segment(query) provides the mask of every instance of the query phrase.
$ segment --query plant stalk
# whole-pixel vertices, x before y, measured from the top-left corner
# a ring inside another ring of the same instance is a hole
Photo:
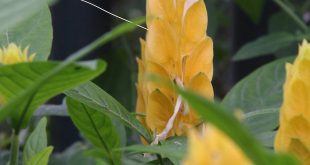
[[[159,163],[160,165],[164,165],[164,162],[160,154],[156,154],[156,156],[159,161]]]
[[[10,155],[10,159],[9,164],[12,165],[18,165],[19,155],[18,157],[19,153],[19,141],[18,136],[15,131],[14,129],[13,132],[13,133],[11,137],[11,144]]]
[[[283,9],[283,11],[287,13],[300,27],[302,30],[307,31],[308,29],[307,25],[289,8],[282,0],[274,0],[274,1],[279,7]]]

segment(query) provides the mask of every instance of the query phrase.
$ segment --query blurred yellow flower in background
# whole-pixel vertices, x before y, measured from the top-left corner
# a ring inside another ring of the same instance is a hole
[[[35,54],[28,56],[28,51],[29,47],[27,47],[23,50],[14,43],[10,43],[7,47],[0,48],[0,64],[5,65],[13,64],[17,63],[26,62],[30,62],[34,60]],[[5,103],[5,99],[0,95],[0,106],[4,104]]]
[[[191,131],[189,135],[188,153],[184,161],[183,160],[183,165],[227,165],[231,164],[242,165],[251,165],[251,162],[237,145],[228,137],[223,133],[212,126],[208,125],[205,129],[204,133],[202,134],[195,131]]]
[[[29,62],[34,60],[35,54],[33,54],[28,56],[28,51],[29,47],[27,47],[23,50],[14,43],[10,43],[7,48],[3,47],[2,50],[0,47],[0,64],[5,64],[3,65],[12,64],[23,62]]]
[[[147,0],[147,25],[148,29],[146,41],[141,40],[141,46],[142,52],[141,59],[137,59],[139,68],[137,91],[138,94],[136,112],[140,113],[144,113],[147,117],[137,117],[141,122],[157,136],[157,140],[161,140],[174,135],[180,135],[184,134],[188,127],[192,127],[200,124],[200,120],[193,111],[189,110],[188,106],[182,102],[181,97],[177,95],[175,91],[160,83],[147,80],[146,75],[155,75],[164,80],[168,80],[171,82],[175,82],[180,86],[194,91],[208,98],[213,98],[213,88],[211,82],[213,74],[213,40],[206,35],[207,27],[207,11],[203,0]]]
[[[307,41],[303,41],[303,42],[299,49],[299,53],[296,59],[293,64],[286,64],[286,81],[284,87],[284,98],[282,106],[280,112],[280,127],[276,136],[275,143],[275,150],[279,152],[287,152],[291,153],[297,157],[303,164],[308,165],[310,164],[310,45]]]

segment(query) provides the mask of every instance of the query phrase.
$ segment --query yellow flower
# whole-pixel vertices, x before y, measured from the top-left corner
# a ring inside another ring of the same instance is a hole
[[[275,150],[282,152],[288,152],[294,154],[303,164],[308,165],[310,164],[310,100],[310,45],[307,41],[303,41],[303,42],[299,49],[299,54],[293,64],[286,64],[286,81],[284,87],[284,98],[282,106],[280,112],[280,127],[276,136],[275,143]]]
[[[139,71],[137,89],[138,94],[136,111],[140,113],[145,113],[146,117],[137,118],[149,129],[154,133],[162,133],[162,140],[168,136],[179,135],[184,134],[187,127],[197,126],[201,120],[190,110],[186,104],[183,104],[181,98],[171,89],[157,82],[146,81],[146,75],[154,75],[159,76],[163,79],[175,82],[179,85],[197,92],[206,97],[213,98],[213,88],[211,82],[213,74],[213,44],[212,39],[206,36],[207,24],[207,11],[203,0],[147,0],[147,25],[148,29],[146,41],[141,40],[141,49],[142,53],[141,57],[138,61]]]
[[[183,165],[227,165],[231,164],[244,165],[248,165],[252,164],[250,160],[245,156],[240,148],[230,139],[224,134],[220,131],[210,125],[205,128],[205,133],[201,136],[197,132],[191,131],[189,135],[188,153],[184,161],[183,160]]]
[[[23,50],[15,44],[14,43],[10,43],[7,48],[3,47],[2,50],[0,47],[0,64],[6,65],[9,64],[13,64],[23,62],[29,62],[34,60],[35,54],[28,56],[28,48],[30,47],[27,47]]]

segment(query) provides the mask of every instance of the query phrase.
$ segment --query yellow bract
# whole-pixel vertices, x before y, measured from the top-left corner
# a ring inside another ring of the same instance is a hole
[[[242,151],[231,139],[211,125],[208,125],[205,130],[204,134],[200,135],[194,131],[190,132],[189,138],[189,142],[188,153],[185,160],[183,161],[183,165],[227,165],[231,164],[242,165],[248,165],[252,164],[250,160],[244,155]]]
[[[35,54],[28,56],[28,48],[30,47],[27,47],[23,50],[15,44],[14,43],[10,43],[5,49],[5,47],[1,49],[0,47],[0,64],[5,64],[3,65],[12,64],[23,62],[29,62],[34,60]]]
[[[168,80],[171,82],[179,81],[184,88],[193,90],[208,98],[213,98],[213,88],[211,84],[213,73],[213,44],[212,39],[206,36],[207,26],[207,11],[203,0],[147,0],[147,25],[148,29],[146,41],[141,40],[141,49],[142,53],[141,57],[138,61],[139,71],[137,89],[138,94],[136,111],[140,113],[145,113],[147,117],[139,117],[139,120],[149,129],[154,133],[159,133],[163,131],[169,119],[173,114],[176,103],[178,97],[175,91],[160,83],[147,80],[147,75],[154,75],[158,76],[164,80]],[[186,105],[182,104],[181,109],[173,123],[173,127],[169,132],[168,136],[184,134],[187,127],[191,127],[200,123],[200,119],[195,115],[193,111],[186,112]]]
[[[310,100],[310,44],[304,41],[300,47],[298,56],[293,64],[287,64],[286,67],[287,74],[286,75],[286,81],[284,87],[284,99],[283,104],[280,111],[280,127],[275,140],[275,149],[280,152],[289,152],[295,155],[303,164],[308,165],[310,164]]]

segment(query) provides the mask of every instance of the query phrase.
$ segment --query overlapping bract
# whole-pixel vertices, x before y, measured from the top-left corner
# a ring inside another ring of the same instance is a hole
[[[145,113],[147,117],[139,117],[139,120],[149,129],[154,133],[160,133],[165,127],[170,117],[172,116],[178,95],[173,90],[162,84],[157,82],[148,81],[147,75],[155,75],[164,80],[168,80],[171,82],[180,81],[182,86],[197,92],[206,97],[213,98],[213,88],[211,84],[213,73],[213,46],[212,39],[206,36],[207,24],[207,11],[203,0],[147,0],[147,25],[148,29],[146,41],[141,40],[142,57],[138,61],[139,71],[137,89],[138,94],[136,111],[140,113]],[[181,108],[181,113],[179,113],[168,136],[184,134],[187,127],[196,125],[200,123],[199,118],[195,115],[193,111],[185,112],[187,106],[183,104]]]
[[[0,47],[0,64],[5,64],[3,65],[12,64],[23,62],[29,62],[34,60],[35,54],[29,55],[28,57],[28,48],[30,47],[27,47],[23,50],[14,43],[10,43],[7,48],[3,47],[2,50]]]
[[[287,74],[286,75],[286,81],[284,87],[284,100],[280,112],[280,127],[275,140],[275,149],[280,152],[289,152],[295,155],[302,163],[306,165],[310,164],[310,100],[310,44],[304,41],[299,49],[299,54],[293,64],[287,64],[286,67]]]
[[[245,156],[240,148],[228,137],[226,135],[210,125],[209,124],[205,130],[203,135],[199,135],[196,131],[190,132],[189,141],[188,153],[186,158],[183,162],[183,165],[226,165],[230,164],[247,165],[252,165],[251,161]]]

